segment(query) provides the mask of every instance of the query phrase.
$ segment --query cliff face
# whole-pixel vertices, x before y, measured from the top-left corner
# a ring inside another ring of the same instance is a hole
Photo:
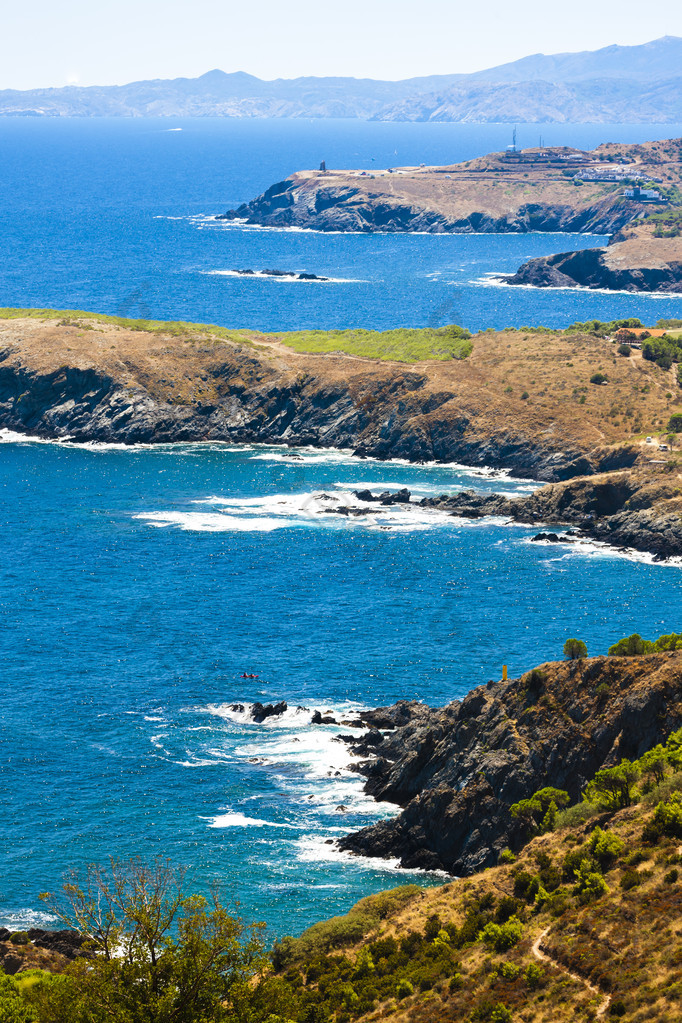
[[[682,261],[672,261],[661,266],[647,266],[621,267],[610,265],[609,257],[617,254],[617,250],[589,249],[575,252],[562,253],[530,260],[519,268],[516,274],[506,278],[506,283],[512,285],[531,285],[537,287],[580,287],[639,292],[682,292]]]
[[[529,202],[529,187],[516,168],[502,163],[494,170],[503,176],[501,180],[461,165],[451,168],[404,169],[392,174],[367,175],[353,171],[328,173],[302,172],[277,183],[251,201],[215,218],[269,227],[295,227],[323,231],[370,232],[487,233],[566,232],[611,234],[630,222],[638,204],[625,203],[595,187],[581,193],[566,179],[549,182],[539,177]],[[504,184],[508,191],[500,197],[497,186]]]
[[[360,761],[357,768],[366,778],[366,790],[377,799],[393,802],[404,808],[398,817],[361,830],[341,840],[341,848],[365,855],[400,858],[401,865],[468,874],[495,863],[502,848],[519,846],[522,836],[509,811],[511,804],[548,785],[567,790],[574,800],[596,771],[621,759],[638,757],[682,725],[682,651],[629,659],[605,657],[542,665],[540,671],[507,683],[490,683],[472,690],[463,701],[429,711],[415,706],[408,722],[385,735],[373,730],[365,739],[351,740],[358,756],[370,754],[372,759]]]
[[[295,175],[272,186],[266,192],[249,202],[216,218],[220,220],[241,221],[247,224],[274,227],[295,227],[323,231],[404,233],[409,232],[445,233],[494,233],[565,232],[610,234],[627,224],[633,215],[632,209],[599,201],[577,208],[566,202],[520,202],[509,209],[499,209],[496,195],[489,192],[491,182],[481,182],[478,197],[458,203],[455,191],[450,202],[443,202],[441,197],[411,194],[412,190],[401,182],[389,191],[360,178],[356,181],[329,182],[324,178],[310,179],[303,175]]]
[[[613,367],[611,388],[593,388],[586,403],[577,405],[578,388],[604,353],[602,340],[579,337],[480,334],[474,341],[472,354],[464,360],[427,361],[410,365],[346,356],[338,352],[317,355],[288,349],[282,338],[245,331],[218,338],[207,329],[187,327],[185,332],[144,331],[75,317],[64,320],[0,319],[0,427],[41,436],[130,443],[211,440],[297,444],[349,448],[361,455],[506,467],[521,475],[544,480],[564,479],[634,462],[639,451],[621,443],[628,435],[604,417],[603,408],[623,393],[623,401],[644,375],[650,385],[640,402],[644,430],[667,410],[667,377],[657,366],[621,359]],[[523,386],[536,392],[524,398]]]

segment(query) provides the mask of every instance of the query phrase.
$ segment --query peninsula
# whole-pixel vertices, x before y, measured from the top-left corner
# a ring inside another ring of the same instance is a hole
[[[179,441],[221,441],[333,447],[353,450],[358,456],[448,462],[497,467],[550,485],[528,499],[487,498],[488,505],[465,496],[445,495],[433,505],[455,515],[501,514],[518,521],[572,525],[589,538],[666,557],[682,554],[681,468],[668,440],[669,424],[682,407],[682,396],[671,354],[664,353],[654,362],[634,347],[624,356],[596,323],[578,325],[565,331],[523,329],[484,332],[473,337],[459,327],[386,331],[304,331],[294,334],[268,334],[197,325],[130,321],[78,312],[5,310],[0,317],[0,428],[36,436],[89,442],[156,443]]]
[[[260,226],[305,228],[323,231],[463,233],[590,232],[612,236],[608,248],[582,250],[531,260],[506,280],[508,284],[676,292],[682,290],[682,139],[633,145],[605,144],[590,152],[563,147],[507,151],[449,166],[387,168],[370,172],[359,170],[303,170],[274,185],[253,200],[223,214],[218,219]]]

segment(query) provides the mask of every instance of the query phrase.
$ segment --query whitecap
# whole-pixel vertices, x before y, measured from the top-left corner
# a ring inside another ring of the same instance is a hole
[[[297,828],[297,825],[273,822],[257,818],[251,818],[239,812],[229,812],[210,817],[199,818],[210,822],[207,826],[211,828],[244,827],[254,827],[293,828]]]

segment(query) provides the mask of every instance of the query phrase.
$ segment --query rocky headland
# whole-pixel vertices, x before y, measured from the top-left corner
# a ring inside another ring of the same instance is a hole
[[[322,231],[399,232],[463,232],[518,233],[536,231],[614,234],[639,217],[665,207],[669,190],[681,184],[680,140],[633,145],[605,144],[590,152],[561,147],[492,154],[460,164],[436,167],[399,167],[368,172],[359,170],[301,171],[273,185],[256,198],[217,218],[264,226],[308,228]],[[625,186],[629,179],[666,182],[659,205],[646,196],[629,196]]]
[[[529,260],[513,275],[503,278],[506,284],[564,288],[573,287],[639,292],[682,293],[682,235],[676,234],[670,237],[658,237],[646,220],[638,225],[614,234],[605,248],[589,249],[561,253]]]
[[[611,342],[580,330],[572,332],[484,332],[468,342],[461,358],[433,358],[409,363],[350,355],[357,340],[352,332],[273,335],[178,324],[136,324],[81,314],[16,314],[0,319],[0,429],[77,442],[160,443],[180,441],[221,441],[344,448],[366,457],[452,462],[510,470],[516,475],[553,484],[521,499],[473,494],[444,495],[424,504],[453,515],[498,515],[539,526],[570,525],[586,537],[667,557],[680,554],[680,471],[674,451],[661,457],[656,445],[644,444],[642,433],[660,434],[680,402],[673,374],[633,351],[627,359],[617,355]],[[385,505],[410,501],[409,493],[379,495]],[[595,368],[608,370],[608,385],[590,383]],[[429,332],[407,332],[409,344],[420,342]],[[371,335],[378,351],[385,340],[389,335]]]
[[[598,770],[644,754],[682,725],[682,651],[639,657],[601,657],[545,664],[514,681],[489,683],[472,690],[464,699],[435,710],[418,703],[397,704],[403,723],[389,730],[372,729],[361,738],[346,737],[358,759],[356,768],[366,779],[366,791],[375,798],[400,805],[400,814],[341,839],[340,848],[363,855],[398,858],[403,867],[443,870],[456,875],[468,874],[495,864],[503,848],[519,848],[524,841],[523,826],[510,814],[510,806],[546,786],[564,789],[574,802]]]
[[[301,171],[267,189],[262,195],[216,218],[270,227],[296,227],[323,231],[463,233],[590,232],[612,236],[607,248],[571,251],[528,261],[513,275],[502,278],[507,284],[541,287],[585,287],[595,289],[662,292],[679,292],[682,288],[682,245],[680,232],[682,169],[682,139],[633,145],[605,144],[590,153],[561,147],[492,154],[460,164],[440,167],[403,167],[372,171]]]

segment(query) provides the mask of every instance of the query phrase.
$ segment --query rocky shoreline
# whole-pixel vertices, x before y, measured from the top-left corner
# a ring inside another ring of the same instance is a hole
[[[588,780],[600,769],[641,755],[682,725],[682,651],[634,658],[601,657],[546,664],[510,682],[490,682],[471,691],[465,698],[438,709],[407,701],[379,711],[385,720],[402,721],[390,730],[373,728],[360,738],[344,737],[356,757],[355,770],[365,777],[366,793],[402,807],[398,815],[340,839],[339,848],[360,855],[399,859],[402,867],[445,871],[454,875],[466,875],[495,864],[503,848],[519,848],[524,838],[520,824],[510,815],[510,805],[549,785],[565,790],[575,801]]]
[[[609,257],[614,251],[607,249],[588,249],[532,259],[522,265],[516,273],[499,278],[505,283],[512,286],[521,285],[545,288],[582,288],[637,292],[682,293],[682,245],[680,260],[670,262],[660,266],[616,267],[609,265]]]

